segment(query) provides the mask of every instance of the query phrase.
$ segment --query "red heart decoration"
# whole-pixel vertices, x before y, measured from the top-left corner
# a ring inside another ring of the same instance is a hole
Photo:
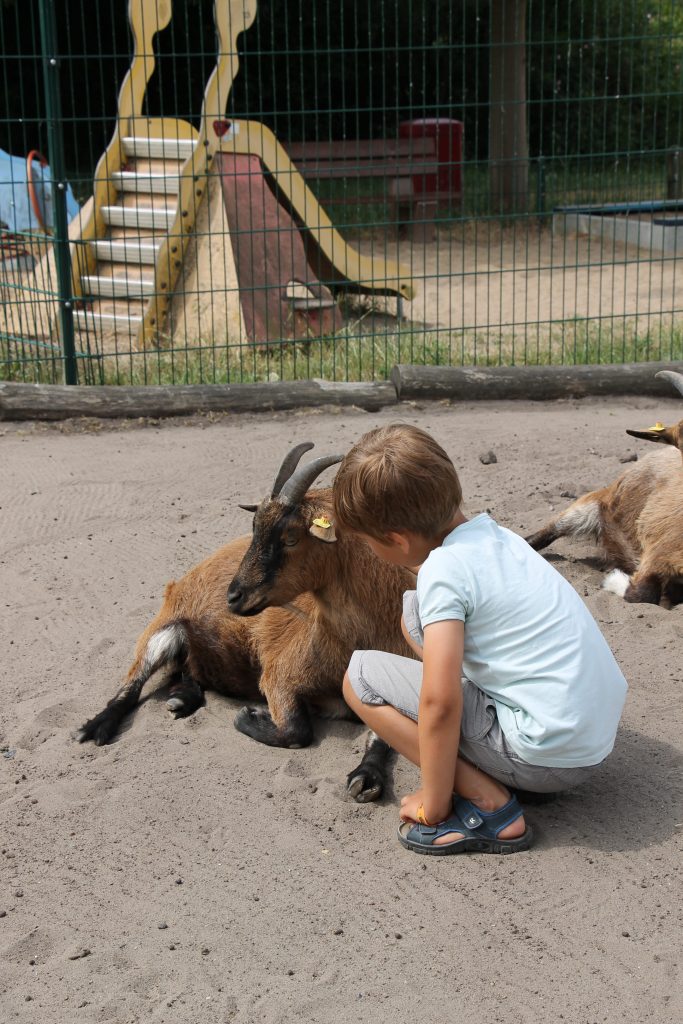
[[[215,133],[219,138],[223,137],[226,133],[230,131],[231,127],[231,122],[226,120],[215,120],[213,123],[213,128]]]

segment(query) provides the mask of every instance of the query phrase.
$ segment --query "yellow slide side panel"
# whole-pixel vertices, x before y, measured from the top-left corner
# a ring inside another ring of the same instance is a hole
[[[306,226],[325,255],[341,276],[368,289],[380,292],[393,292],[409,300],[415,296],[414,287],[406,268],[396,263],[362,255],[344,241],[288,156],[285,150],[270,130],[259,122],[234,120],[230,122],[230,129],[222,138],[214,135],[211,142],[215,149],[227,153],[253,154],[259,157]]]

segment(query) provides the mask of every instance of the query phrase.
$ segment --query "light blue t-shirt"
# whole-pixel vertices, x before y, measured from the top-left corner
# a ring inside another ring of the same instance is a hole
[[[418,572],[417,595],[422,628],[437,621],[458,619],[464,622],[463,674],[494,699],[501,728],[512,749],[528,763],[553,767],[577,767],[598,764],[611,752],[628,685],[594,619],[572,586],[520,537],[495,522],[486,514],[480,514],[451,531],[440,547],[432,551]]]

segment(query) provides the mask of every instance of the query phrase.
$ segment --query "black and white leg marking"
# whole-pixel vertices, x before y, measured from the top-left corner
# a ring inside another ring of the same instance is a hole
[[[152,674],[165,665],[176,660],[185,648],[187,638],[185,630],[180,623],[170,623],[150,637],[145,650],[133,675],[119,690],[100,713],[84,723],[74,737],[80,742],[93,741],[98,745],[106,744],[115,736],[123,719],[137,704],[143,687]]]
[[[347,791],[358,803],[370,802],[379,798],[382,794],[386,783],[387,771],[387,762],[391,752],[391,747],[374,732],[370,731],[367,738],[365,752],[360,763],[347,777]]]

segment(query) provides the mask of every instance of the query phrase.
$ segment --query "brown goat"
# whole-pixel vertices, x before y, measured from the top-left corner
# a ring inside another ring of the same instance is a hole
[[[202,704],[205,688],[250,701],[266,698],[267,707],[241,709],[234,724],[243,733],[270,745],[300,748],[313,740],[310,710],[349,715],[341,694],[342,678],[354,649],[376,648],[412,656],[400,630],[402,593],[415,584],[409,571],[382,562],[356,537],[337,533],[332,522],[332,490],[307,490],[324,468],[340,461],[341,456],[322,457],[296,469],[302,454],[314,446],[308,443],[297,446],[284,460],[271,494],[257,506],[241,506],[254,513],[253,534],[224,546],[177,581],[168,584],[161,610],[140,637],[126,682],[102,711],[82,726],[77,738],[104,744],[115,735],[123,717],[137,705],[142,688],[153,673],[166,666],[172,670],[167,705],[178,716],[188,716]],[[364,758],[347,779],[348,792],[359,801],[374,799],[383,791],[388,746],[372,734]]]
[[[669,446],[665,450],[648,454],[606,487],[583,495],[540,530],[527,538],[528,543],[537,550],[544,548],[561,536],[582,536],[597,540],[616,569],[605,579],[604,586],[631,602],[659,603],[663,597],[670,606],[683,601],[683,420],[671,427],[656,426],[645,431],[627,430],[630,435]],[[667,379],[683,394],[683,375],[669,370],[656,374]]]

